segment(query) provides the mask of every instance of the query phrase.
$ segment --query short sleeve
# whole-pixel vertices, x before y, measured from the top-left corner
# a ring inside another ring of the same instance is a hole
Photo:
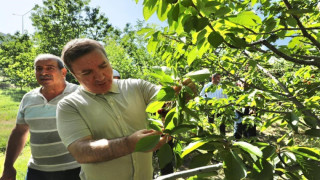
[[[91,136],[91,133],[83,118],[82,118],[75,105],[72,101],[69,101],[65,99],[63,99],[58,103],[57,110],[57,124],[58,132],[60,136],[62,141],[65,145],[67,147],[72,143],[77,140],[87,136]]]
[[[154,98],[157,94],[161,88],[161,86],[158,86],[149,82],[142,80],[139,81],[140,88],[144,97],[144,99],[146,103],[147,104],[148,104],[152,101],[153,101]]]

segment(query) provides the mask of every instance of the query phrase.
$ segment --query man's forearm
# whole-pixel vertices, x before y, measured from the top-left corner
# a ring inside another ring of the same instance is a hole
[[[71,153],[79,163],[90,163],[106,161],[112,160],[129,154],[133,152],[135,148],[130,147],[130,143],[129,142],[128,137],[125,137],[114,139],[109,140],[105,139],[97,140],[93,140],[89,137],[82,139],[75,142],[71,144],[68,148]]]
[[[28,126],[26,125],[17,125],[12,131],[9,138],[7,147],[6,152],[6,156],[4,166],[4,168],[8,167],[11,168],[21,152],[24,147],[26,141],[28,136]]]

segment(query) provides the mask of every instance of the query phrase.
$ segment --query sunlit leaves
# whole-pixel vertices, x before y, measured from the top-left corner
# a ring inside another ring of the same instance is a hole
[[[243,11],[245,12],[241,12],[234,17],[229,17],[228,20],[234,23],[245,26],[256,26],[260,24],[261,22],[261,20],[259,16],[255,14],[251,11]]]
[[[163,86],[160,90],[157,95],[157,100],[160,101],[169,101],[173,100],[175,93],[174,89],[172,87],[168,86]]]
[[[181,156],[183,157],[192,152],[193,151],[206,143],[208,142],[206,141],[201,140],[199,141],[193,142],[189,144],[188,145],[188,146],[183,149],[183,152]]]
[[[165,102],[163,101],[155,101],[151,103],[150,103],[147,108],[146,111],[147,112],[151,113],[155,113],[160,109],[161,109]]]
[[[236,142],[232,145],[237,146],[238,146],[245,151],[246,151],[251,154],[253,154],[259,157],[262,157],[262,151],[257,147],[250,144],[246,142]]]
[[[201,70],[200,70],[192,72],[187,73],[185,76],[200,82],[205,80],[209,78],[211,74],[211,72],[207,69],[203,69]]]
[[[320,159],[320,150],[315,148],[303,147],[291,146],[293,147],[286,147],[286,149],[294,153],[305,157],[308,158],[319,161]]]
[[[147,0],[149,1],[144,1],[143,11],[143,15],[146,21],[147,20],[148,20],[156,10],[157,5],[156,7],[156,5],[158,1],[156,0]]]

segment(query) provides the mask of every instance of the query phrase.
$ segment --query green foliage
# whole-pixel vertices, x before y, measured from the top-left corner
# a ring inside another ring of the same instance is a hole
[[[154,135],[150,136],[147,136],[139,140],[137,143],[134,151],[137,152],[142,152],[149,151],[155,147],[159,141],[160,139],[160,135]]]
[[[92,8],[88,6],[90,0],[60,0],[62,1],[49,0],[43,1],[43,6],[37,6],[33,9],[31,17],[33,24],[35,28],[35,39],[40,48],[42,52],[54,54],[60,56],[62,48],[68,41],[72,39],[84,37],[102,41],[106,35],[113,30],[112,26],[108,22],[108,18],[102,13],[101,13],[99,8]]]
[[[203,155],[210,155],[213,151],[213,158],[224,163],[224,171],[226,179],[252,178],[257,179],[272,179],[276,176],[284,176],[289,179],[318,177],[314,168],[319,164],[318,147],[297,147],[294,140],[295,135],[299,134],[309,140],[313,139],[318,141],[320,124],[319,111],[319,91],[320,80],[318,76],[320,64],[320,38],[319,25],[320,11],[316,7],[319,1],[268,1],[264,0],[254,1],[218,1],[196,0],[160,1],[144,0],[143,16],[147,19],[155,12],[160,20],[167,20],[169,26],[160,31],[151,29],[140,30],[148,41],[147,49],[153,55],[161,58],[171,70],[170,75],[173,81],[169,85],[164,79],[164,73],[154,70],[152,75],[165,87],[159,94],[159,99],[171,104],[164,121],[165,131],[175,137],[176,144],[185,147],[178,151],[174,151],[177,157],[184,158],[200,149]],[[234,142],[232,137],[211,138],[215,133],[215,127],[224,122],[229,128],[234,122],[234,111],[247,106],[254,109],[251,116],[246,117],[243,122],[260,127],[261,131],[266,131],[275,125],[278,129],[285,128],[291,133],[283,134],[273,142],[263,143],[255,143],[255,138],[243,139],[239,142]],[[220,85],[228,96],[228,100],[209,100],[196,96],[189,101],[184,101],[190,91],[181,84],[185,77],[191,77],[200,90],[207,76],[216,72],[222,74],[223,79]],[[174,95],[170,92],[165,90],[167,85],[171,86],[182,85],[180,93]],[[215,119],[215,125],[206,124],[206,116],[208,114],[223,114]],[[207,165],[208,161],[200,161],[195,164]]]
[[[29,35],[25,34],[21,35],[18,33],[12,36],[10,35],[4,39],[4,40],[0,45],[0,57],[1,61],[0,65],[0,69],[2,69],[1,75],[9,79],[9,82],[14,85],[21,88],[24,87],[31,87],[36,85],[36,81],[34,76],[33,65],[33,61],[36,56],[37,49],[35,48],[33,43]]]

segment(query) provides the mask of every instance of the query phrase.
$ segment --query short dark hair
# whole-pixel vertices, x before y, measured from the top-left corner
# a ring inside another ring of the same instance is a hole
[[[64,64],[61,58],[55,55],[51,54],[40,54],[35,58],[34,63],[34,68],[36,64],[36,63],[41,60],[53,60],[57,61],[58,65],[59,70],[60,69],[63,69],[64,68]]]
[[[221,76],[221,74],[219,73],[214,73],[213,75],[212,73],[212,78],[214,78],[219,75]]]
[[[102,52],[108,60],[104,47],[97,41],[91,39],[83,38],[81,39],[75,39],[70,41],[65,45],[63,49],[61,58],[65,64],[68,69],[72,72],[74,72],[72,70],[71,63],[73,62],[77,59],[95,50],[98,50]]]

